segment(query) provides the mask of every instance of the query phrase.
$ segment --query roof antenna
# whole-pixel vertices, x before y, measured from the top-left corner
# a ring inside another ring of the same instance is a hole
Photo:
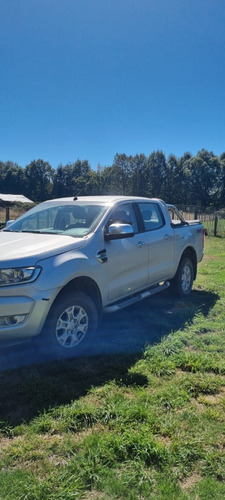
[[[73,201],[75,201],[79,198],[78,197],[85,187],[85,182],[84,184],[78,193],[77,196],[74,196]]]

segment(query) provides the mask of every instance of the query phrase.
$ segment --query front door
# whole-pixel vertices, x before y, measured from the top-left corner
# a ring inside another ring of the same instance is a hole
[[[113,222],[122,222],[132,224],[135,233],[133,237],[123,239],[123,238],[106,242],[107,262],[107,268],[109,288],[109,301],[112,302],[118,300],[139,290],[147,286],[148,280],[148,272],[147,268],[148,264],[148,241],[146,232],[139,233],[136,219],[131,203],[125,203],[117,207],[117,209],[114,208],[109,217],[108,225]]]

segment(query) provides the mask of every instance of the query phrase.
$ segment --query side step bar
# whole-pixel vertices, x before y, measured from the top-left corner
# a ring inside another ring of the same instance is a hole
[[[104,312],[110,313],[118,311],[124,308],[140,301],[144,299],[160,292],[166,289],[170,286],[170,282],[166,281],[162,283],[164,284],[158,285],[155,287],[142,292],[138,294],[120,301],[111,305],[107,306],[104,308]]]

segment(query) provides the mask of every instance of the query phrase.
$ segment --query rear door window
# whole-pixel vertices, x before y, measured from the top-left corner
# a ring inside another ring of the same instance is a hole
[[[156,230],[164,226],[165,222],[164,218],[159,206],[155,203],[147,203],[143,202],[145,203],[140,203],[138,204],[141,215],[144,228],[145,231],[149,231]]]

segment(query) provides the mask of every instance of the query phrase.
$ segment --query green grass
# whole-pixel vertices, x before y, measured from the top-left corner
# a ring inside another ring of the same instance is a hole
[[[187,300],[173,300],[168,291],[103,321],[103,336],[108,347],[104,355],[99,354],[92,358],[47,363],[27,368],[22,368],[1,374],[0,385],[0,465],[0,500],[86,499],[215,500],[225,499],[225,250],[225,239],[208,237],[206,241],[206,255],[200,266],[193,293]],[[110,354],[109,346],[114,347],[120,343],[121,353]]]

